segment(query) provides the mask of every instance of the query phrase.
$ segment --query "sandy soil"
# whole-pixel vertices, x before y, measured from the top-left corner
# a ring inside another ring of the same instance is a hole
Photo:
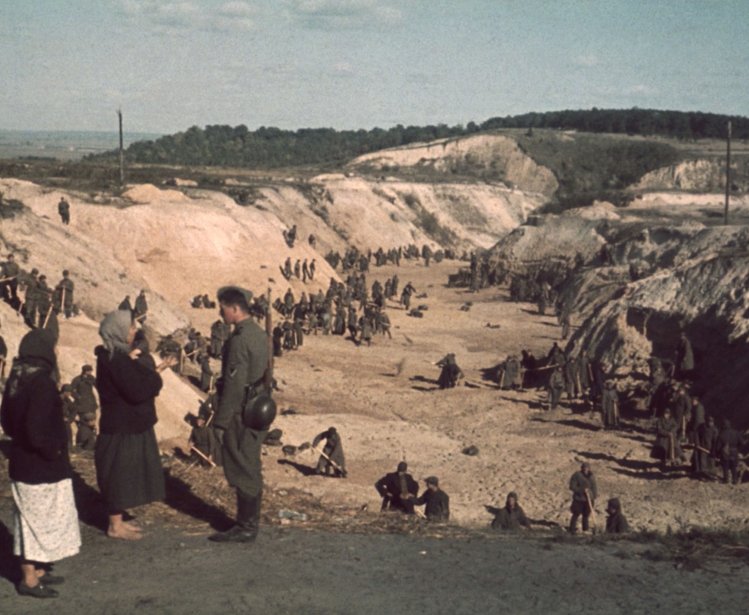
[[[479,526],[491,520],[483,505],[502,503],[507,492],[515,490],[531,518],[566,525],[569,505],[568,479],[584,459],[591,462],[598,478],[600,510],[608,497],[620,497],[631,524],[637,529],[664,530],[695,526],[745,528],[749,494],[742,488],[692,481],[683,469],[663,474],[649,456],[652,440],[650,420],[645,416],[624,417],[628,428],[614,433],[600,430],[600,420],[566,404],[554,412],[544,411],[544,391],[511,392],[498,390],[495,383],[483,380],[481,369],[492,367],[508,355],[529,347],[537,356],[548,351],[561,332],[552,316],[539,317],[531,305],[509,303],[504,289],[487,289],[475,295],[443,286],[447,276],[458,263],[444,262],[436,266],[409,265],[397,271],[402,283],[409,280],[428,297],[413,302],[430,306],[423,319],[408,318],[402,310],[392,309],[393,341],[377,337],[372,348],[359,347],[339,337],[312,337],[302,349],[281,359],[276,368],[284,390],[278,397],[281,408],[294,407],[300,414],[277,419],[286,443],[299,444],[334,424],[342,434],[350,473],[347,481],[304,476],[272,448],[265,464],[267,479],[278,488],[304,488],[330,502],[379,507],[373,483],[405,457],[417,480],[435,474],[450,497],[455,522]],[[453,351],[470,385],[444,391],[437,390],[438,368],[431,364]],[[293,460],[302,465],[313,465],[313,455],[306,451]],[[469,444],[479,447],[479,455],[472,457],[460,453]],[[383,279],[396,269],[382,268],[373,273]],[[466,300],[474,302],[469,312],[458,309]]]
[[[663,475],[649,460],[648,420],[628,416],[628,431],[600,432],[598,421],[567,407],[552,413],[543,410],[541,392],[501,393],[480,372],[523,346],[544,353],[560,333],[552,318],[537,316],[531,306],[508,303],[502,289],[492,289],[473,295],[443,285],[455,262],[426,267],[412,264],[397,270],[402,284],[410,280],[425,297],[413,302],[430,306],[423,319],[408,318],[402,310],[392,308],[393,341],[378,336],[370,349],[335,336],[308,337],[303,348],[278,360],[279,406],[299,412],[277,419],[286,443],[300,444],[332,424],[342,433],[349,472],[348,480],[305,476],[304,469],[316,460],[307,452],[285,460],[279,448],[268,448],[263,462],[268,494],[262,537],[254,547],[209,545],[206,534],[228,524],[232,498],[218,470],[187,469],[181,461],[171,461],[167,501],[134,512],[146,526],[148,537],[138,545],[110,542],[101,532],[103,510],[96,494],[91,458],[76,456],[78,502],[84,526],[84,552],[57,567],[72,580],[63,587],[64,600],[38,604],[16,597],[11,582],[15,575],[9,556],[11,500],[4,470],[0,493],[0,600],[14,612],[99,613],[180,613],[268,613],[428,612],[432,613],[535,612],[703,612],[708,608],[741,613],[749,568],[736,559],[707,558],[697,569],[654,554],[657,544],[601,541],[599,537],[566,538],[556,525],[568,522],[568,478],[582,460],[590,460],[598,477],[601,507],[608,497],[619,496],[634,529],[745,528],[746,489],[691,481],[680,471]],[[451,497],[453,519],[447,528],[425,528],[414,520],[390,533],[384,532],[373,482],[405,457],[417,479],[436,474]],[[528,515],[539,523],[529,537],[502,537],[481,533],[491,519],[483,505],[501,503],[509,490],[516,490]],[[436,360],[454,351],[470,385],[447,391],[436,390]],[[281,506],[309,514],[310,521],[283,526],[273,517]],[[464,446],[477,445],[481,453],[473,458],[460,453]],[[369,277],[383,279],[396,269],[383,267]],[[340,533],[361,518],[357,533]],[[468,312],[458,309],[468,300],[474,303]]]

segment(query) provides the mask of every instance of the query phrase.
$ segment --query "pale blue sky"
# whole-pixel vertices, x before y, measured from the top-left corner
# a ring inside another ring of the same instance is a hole
[[[0,0],[0,129],[109,130],[116,128],[115,110],[121,105],[129,131],[175,132],[193,125],[225,124],[249,126],[364,128],[417,124],[481,122],[493,116],[569,108],[612,107],[663,108],[749,115],[749,0],[697,1],[525,0]]]

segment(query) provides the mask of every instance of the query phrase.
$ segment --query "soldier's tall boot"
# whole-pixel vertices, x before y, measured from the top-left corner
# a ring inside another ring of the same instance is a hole
[[[259,530],[259,518],[260,514],[261,492],[256,496],[250,496],[237,489],[237,522],[232,528],[225,532],[217,533],[209,537],[209,540],[220,543],[229,542],[250,543],[255,541]]]

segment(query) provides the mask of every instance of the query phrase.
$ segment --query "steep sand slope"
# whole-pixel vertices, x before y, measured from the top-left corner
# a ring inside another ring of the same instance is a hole
[[[464,138],[439,140],[434,142],[417,144],[383,150],[358,157],[348,165],[352,168],[366,168],[384,170],[400,167],[419,167],[439,172],[448,175],[461,168],[468,169],[473,173],[483,170],[491,170],[493,174],[527,192],[535,192],[550,196],[557,190],[558,183],[553,173],[548,169],[538,164],[521,150],[513,139],[503,136],[483,134]]]

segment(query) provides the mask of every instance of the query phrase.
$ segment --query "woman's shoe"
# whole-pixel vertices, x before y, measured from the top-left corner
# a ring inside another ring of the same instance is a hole
[[[22,581],[17,585],[17,593],[20,595],[38,598],[53,598],[58,596],[58,592],[55,590],[46,586],[40,582],[35,587],[30,587]]]

